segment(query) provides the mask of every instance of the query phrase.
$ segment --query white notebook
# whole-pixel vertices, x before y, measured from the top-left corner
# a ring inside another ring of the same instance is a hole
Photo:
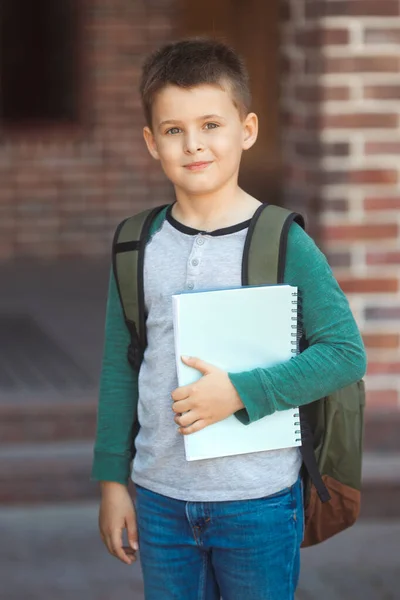
[[[297,288],[287,285],[246,287],[215,291],[182,293],[173,296],[173,315],[176,361],[179,387],[192,383],[202,377],[198,371],[184,364],[179,358],[183,355],[197,357],[226,371],[233,372],[247,371],[259,367],[268,367],[290,360],[297,351]],[[301,445],[298,409],[294,408],[275,413],[248,425],[242,424],[234,415],[192,434],[183,436],[186,457],[188,461],[292,447]]]

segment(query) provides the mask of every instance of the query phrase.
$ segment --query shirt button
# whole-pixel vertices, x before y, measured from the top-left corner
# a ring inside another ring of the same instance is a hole
[[[191,282],[190,283],[189,282],[187,286],[188,288],[188,289],[192,290],[194,288],[194,284],[195,283]]]
[[[194,259],[193,261],[192,259],[192,265],[194,266],[198,266],[199,262],[199,261],[198,259]]]
[[[204,243],[204,239],[202,237],[198,237],[196,241],[197,244],[199,245],[203,245]]]

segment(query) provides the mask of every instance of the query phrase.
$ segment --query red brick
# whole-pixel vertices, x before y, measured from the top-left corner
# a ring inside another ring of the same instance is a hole
[[[348,180],[350,184],[396,184],[398,181],[399,175],[398,171],[393,169],[381,170],[377,169],[375,170],[369,169],[371,170],[364,170],[350,171]]]
[[[398,56],[375,56],[372,55],[368,56],[338,57],[324,57],[317,61],[310,61],[307,71],[312,72],[336,73],[399,73],[400,69],[400,60]]]
[[[382,362],[370,361],[368,362],[367,373],[369,375],[393,375],[400,374],[400,361]]]
[[[350,147],[349,143],[345,142],[324,142],[321,147],[323,156],[348,156],[350,152]]]
[[[373,334],[375,333],[368,334],[364,334],[362,337],[365,345],[367,349],[398,349],[400,341],[400,335],[396,334],[382,333]]]
[[[388,307],[389,306],[381,306],[367,307],[365,311],[365,316],[367,320],[377,320],[381,321],[394,320],[400,320],[400,305]]]
[[[364,42],[368,44],[368,43],[377,44],[400,44],[400,28],[393,28],[391,29],[385,28],[367,27],[364,32]]]
[[[391,211],[400,209],[400,196],[387,197],[383,196],[384,197],[368,197],[364,199],[364,209],[368,211],[376,211],[387,210]]]
[[[326,254],[329,265],[334,268],[343,267],[351,267],[351,256],[350,252],[336,252],[330,251]]]
[[[320,182],[327,185],[350,184],[363,185],[374,184],[378,185],[383,184],[396,184],[398,181],[398,171],[394,169],[388,170],[381,169],[379,170],[365,169],[367,170],[361,170],[349,171],[345,170],[335,171],[322,171],[320,174]]]
[[[364,146],[364,150],[366,155],[377,154],[400,154],[400,141],[396,142],[366,142]]]
[[[322,226],[322,236],[325,241],[345,241],[349,242],[354,241],[388,239],[393,238],[393,239],[397,238],[399,231],[398,225],[394,223],[390,223],[386,224],[343,225],[326,225]]]
[[[399,2],[396,0],[337,0],[333,1],[319,0],[308,0],[306,3],[305,17],[310,18],[336,16],[399,16],[400,12]]]
[[[294,93],[294,97],[297,99],[309,102],[324,102],[333,100],[334,101],[345,101],[350,99],[350,88],[347,86],[341,86],[327,85],[321,86],[304,84],[296,87]]]
[[[366,261],[367,265],[400,265],[400,250],[395,251],[368,251],[366,257]]]
[[[387,100],[396,100],[400,99],[400,85],[369,85],[364,87],[364,97],[368,99]]]
[[[322,201],[323,210],[331,211],[339,213],[344,213],[348,211],[349,203],[347,199],[343,198],[324,198]]]
[[[311,114],[307,115],[302,114],[291,111],[284,110],[281,114],[282,114],[282,119],[284,126],[295,129],[305,129],[309,131],[319,129],[319,115],[315,114]]]
[[[321,143],[317,141],[308,142],[304,141],[295,143],[295,149],[298,155],[305,157],[335,156],[348,156],[349,154],[350,147],[348,142],[325,142]]]
[[[353,294],[378,293],[391,293],[399,291],[399,280],[395,278],[350,278],[348,279],[339,279],[339,284],[344,293]]]
[[[316,29],[303,31],[296,34],[295,41],[298,46],[305,47],[320,47],[330,45],[339,45],[348,44],[349,40],[349,31],[346,29],[340,28],[314,28]]]
[[[326,128],[363,129],[370,128],[387,128],[392,129],[397,127],[399,122],[398,114],[394,113],[376,113],[372,112],[370,113],[331,114],[325,114],[321,115],[321,127]]]
[[[309,174],[307,169],[301,166],[296,165],[292,163],[293,164],[288,164],[284,166],[284,173],[286,178],[292,182],[301,184],[306,183],[309,179]]]
[[[374,390],[366,389],[366,405],[367,409],[371,409],[376,410],[380,409],[397,408],[399,405],[399,398],[398,391],[394,389],[390,389]]]

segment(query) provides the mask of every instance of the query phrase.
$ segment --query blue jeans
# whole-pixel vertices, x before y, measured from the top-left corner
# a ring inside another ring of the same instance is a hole
[[[137,486],[136,504],[141,563],[143,575],[146,600],[219,600],[221,596],[225,600],[293,600],[299,576],[300,564],[300,550],[304,525],[302,487],[300,479],[293,486],[271,496],[253,500],[213,502],[189,502],[172,499]]]

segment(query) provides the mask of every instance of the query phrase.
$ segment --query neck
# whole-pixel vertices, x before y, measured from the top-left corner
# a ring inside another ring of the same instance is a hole
[[[251,218],[257,208],[261,203],[241,189],[235,181],[234,185],[230,184],[207,194],[199,195],[192,195],[185,193],[183,190],[175,189],[177,202],[174,205],[172,211],[174,218],[186,226],[205,231],[210,231],[231,226]]]

